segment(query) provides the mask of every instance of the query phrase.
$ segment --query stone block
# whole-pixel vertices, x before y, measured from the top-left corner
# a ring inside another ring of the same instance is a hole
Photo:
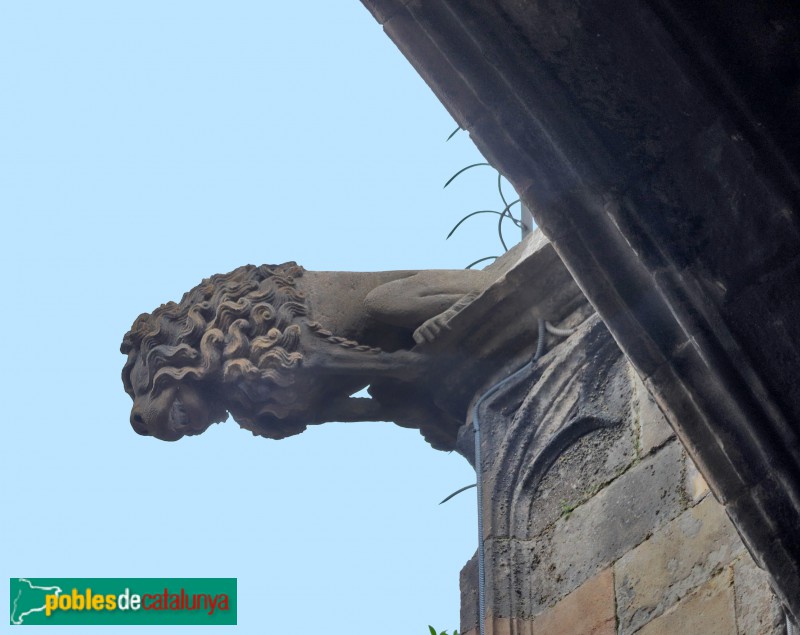
[[[601,570],[641,543],[653,532],[683,511],[682,492],[682,450],[676,442],[672,442],[630,469],[591,499],[560,519],[547,533],[532,541],[509,541],[515,544],[502,557],[513,558],[513,569],[523,572],[524,588],[518,589],[520,597],[515,599],[517,611],[533,616],[567,595]],[[506,600],[502,595],[494,599],[501,607]]]
[[[769,584],[766,572],[756,566],[749,554],[745,553],[733,564],[735,596],[736,618],[738,630],[738,635],[783,635],[785,631],[785,621],[782,609]]]
[[[675,434],[655,401],[634,369],[630,367],[630,374],[635,389],[632,405],[634,420],[638,422],[639,434],[639,446],[641,455],[645,456],[675,437]]]
[[[635,633],[638,635],[733,635],[737,633],[735,620],[733,590],[729,571],[725,570],[683,599],[670,610],[647,624]]]
[[[718,499],[725,504],[746,492],[751,482],[758,482],[753,476],[752,470],[743,470],[735,457],[730,456],[730,444],[721,447],[717,433],[706,416],[699,414],[692,394],[683,383],[678,371],[668,365],[663,365],[650,377],[645,381],[646,386],[656,394],[656,399],[661,406],[670,408],[670,418],[674,421],[691,422],[691,434],[683,432],[680,437],[680,441],[690,455],[694,457]]]
[[[656,532],[652,537],[624,556],[615,565],[616,593],[620,635],[628,635],[667,610],[690,591],[706,583],[712,576],[744,551],[744,546],[722,507],[711,497],[706,497],[701,503],[685,512]]]
[[[635,458],[635,451],[630,423],[623,421],[619,425],[594,431],[584,436],[562,454],[542,479],[534,495],[533,506],[535,512],[530,519],[526,530],[529,538],[538,535],[564,515],[565,510],[574,508],[589,499],[606,483],[611,481],[628,467]]]
[[[465,631],[477,626],[479,621],[478,616],[478,559],[477,553],[465,564],[460,573],[460,593],[461,597],[460,606],[460,617],[461,631]]]
[[[535,618],[531,629],[533,633],[546,633],[550,635],[615,635],[614,586],[612,568],[607,568],[586,582],[555,605]]]

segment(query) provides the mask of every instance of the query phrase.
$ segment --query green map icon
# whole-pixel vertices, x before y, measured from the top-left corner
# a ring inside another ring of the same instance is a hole
[[[36,584],[35,579],[17,578],[10,578],[10,624],[15,625],[43,623],[42,619],[45,608],[45,596],[50,595],[60,595],[63,591],[59,586],[45,586]]]

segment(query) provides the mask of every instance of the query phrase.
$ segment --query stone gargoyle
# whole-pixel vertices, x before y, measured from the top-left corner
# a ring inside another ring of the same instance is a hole
[[[497,275],[487,271],[461,270],[394,271],[368,273],[307,271],[294,263],[279,265],[245,266],[223,275],[213,275],[185,294],[180,303],[171,302],[138,317],[124,339],[120,350],[129,356],[122,373],[125,389],[134,401],[130,418],[134,431],[169,441],[200,433],[230,415],[242,426],[257,435],[277,439],[302,432],[307,425],[335,421],[391,421],[410,427],[421,427],[420,419],[435,416],[429,411],[421,413],[411,394],[426,367],[425,353],[411,349],[432,340]],[[369,385],[370,399],[351,396]]]

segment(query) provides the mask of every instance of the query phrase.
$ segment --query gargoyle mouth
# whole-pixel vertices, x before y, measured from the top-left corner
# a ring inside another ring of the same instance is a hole
[[[168,421],[171,429],[187,426],[189,422],[188,414],[180,397],[176,397],[173,401],[170,409]]]
[[[182,436],[190,436],[199,434],[205,431],[209,426],[197,413],[189,413],[186,406],[180,396],[176,396],[173,401],[168,414],[168,419],[167,426],[170,433]]]

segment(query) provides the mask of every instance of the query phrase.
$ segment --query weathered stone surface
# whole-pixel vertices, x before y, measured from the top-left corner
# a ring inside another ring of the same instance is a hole
[[[679,514],[682,509],[681,487],[682,451],[678,443],[672,443],[634,467],[588,501],[557,522],[547,542],[547,555],[542,556],[543,564],[547,562],[547,568],[539,566],[534,574],[534,598],[559,598],[574,589],[601,568],[612,562],[640,543],[653,531]]]
[[[528,540],[490,538],[486,541],[488,602],[497,617],[531,618],[557,602],[644,540],[653,531],[682,512],[682,449],[674,441],[633,467],[589,500],[561,518],[536,539]]]
[[[622,557],[614,566],[620,635],[632,634],[640,627],[662,613],[693,589],[705,583],[716,572],[743,552],[744,548],[723,507],[712,498],[708,496],[703,502],[685,512],[659,530],[649,539]]]
[[[736,615],[738,635],[785,635],[785,621],[782,609],[769,584],[767,574],[755,564],[749,554],[745,553],[733,564]]]
[[[487,619],[486,630],[487,635],[615,635],[614,593],[612,572],[610,568],[599,573],[554,606],[532,619],[497,617],[489,615]],[[478,629],[472,628],[462,633],[466,635],[477,635]]]
[[[550,499],[541,516],[537,498],[541,492],[541,483],[563,455],[578,443],[572,457],[576,468],[585,463],[587,481],[579,494],[583,500],[615,470],[628,463],[631,457],[623,433],[598,434],[597,439],[604,438],[612,444],[616,434],[622,434],[617,451],[610,457],[588,457],[585,452],[592,440],[583,443],[584,438],[605,429],[629,428],[631,386],[626,374],[626,364],[602,323],[594,315],[585,320],[573,335],[549,349],[545,355],[479,409],[484,462],[485,508],[484,527],[487,535],[530,539],[552,520],[563,504],[576,504],[574,497],[569,495],[570,502]],[[599,470],[595,482],[593,472]]]
[[[490,387],[530,361],[534,354],[538,339],[538,317],[567,328],[577,326],[594,313],[554,250],[540,232],[536,231],[485,270],[497,279],[447,322],[447,327],[441,330],[434,340],[417,346],[414,351],[438,362],[435,372],[427,374],[426,382],[436,388],[436,404],[449,412],[458,412],[464,422],[469,404]],[[546,347],[547,351],[564,338],[547,335]],[[514,409],[510,403],[505,407]]]
[[[632,388],[624,360],[602,324],[593,316],[587,317],[580,307],[564,321],[580,320],[576,332],[567,339],[552,338],[543,357],[512,378],[493,399],[477,410],[481,433],[483,480],[484,531],[487,549],[487,609],[498,619],[513,618],[528,619],[559,598],[548,598],[544,604],[532,601],[531,568],[550,550],[549,539],[567,509],[585,501],[626,470],[635,459],[633,426],[630,415]],[[475,434],[468,426],[459,437],[459,449],[467,456]],[[472,599],[477,579],[462,575],[462,594]],[[462,630],[473,627],[474,607],[463,612]],[[586,579],[575,580],[573,588],[564,589],[563,596]]]
[[[591,432],[567,449],[556,461],[539,484],[533,503],[536,512],[531,518],[529,528],[531,536],[539,535],[550,525],[595,494],[601,487],[615,478],[631,464],[635,457],[635,452],[632,428],[625,422],[620,425]]]
[[[607,568],[590,579],[551,608],[546,610],[533,620],[531,632],[552,635],[615,635],[614,586],[612,568]]]
[[[646,455],[664,444],[675,436],[674,432],[668,423],[662,412],[634,369],[631,366],[630,371],[635,391],[635,395],[632,406],[639,433],[639,449],[642,456]]]
[[[683,599],[668,612],[655,619],[636,632],[637,635],[733,635],[737,633],[735,620],[733,590],[728,570],[721,573]]]

